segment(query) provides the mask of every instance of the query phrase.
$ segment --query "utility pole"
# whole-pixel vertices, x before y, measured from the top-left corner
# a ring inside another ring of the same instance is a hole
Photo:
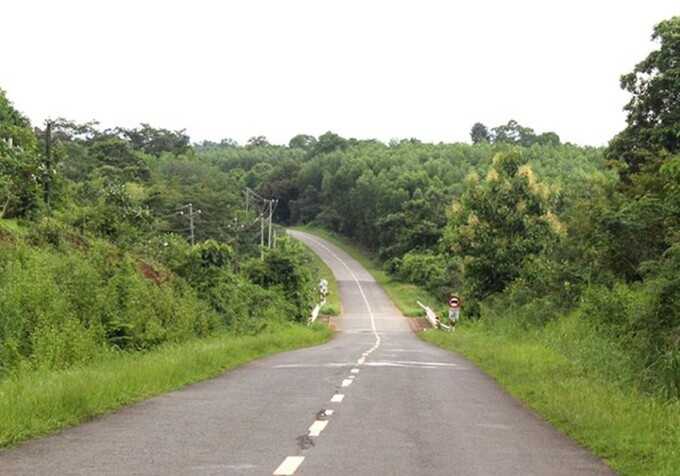
[[[190,233],[190,242],[191,246],[195,246],[195,227],[194,216],[202,213],[201,209],[194,211],[192,202],[188,204],[188,205],[184,206],[189,208],[188,216],[190,223],[189,227]],[[184,215],[184,212],[180,212],[180,214]]]
[[[195,229],[193,215],[193,207],[191,203],[189,205],[190,231],[190,243],[192,247],[195,245]]]
[[[261,233],[261,241],[260,239],[261,248],[263,251],[265,244],[265,225],[267,228],[267,248],[271,248],[274,246],[273,215],[278,200],[270,199],[265,201],[265,205],[266,209],[262,211],[260,215]],[[264,252],[262,251],[261,256],[262,260],[264,257]]]
[[[263,211],[260,215],[261,233],[261,260],[264,260],[264,213]]]
[[[45,139],[46,143],[46,153],[44,177],[44,181],[43,185],[44,189],[44,201],[48,206],[51,202],[52,174],[52,128],[53,124],[51,120],[46,121]]]
[[[245,211],[248,212],[250,208],[250,194],[251,192],[250,188],[247,187],[245,191]]]
[[[273,200],[269,200],[269,215],[268,219],[269,223],[268,236],[268,248],[272,248],[273,244],[272,226],[273,224],[273,214],[275,206],[278,202],[278,200],[277,200],[271,199]]]
[[[273,200],[269,200],[268,204],[269,208],[268,223],[268,248],[271,248],[272,240],[272,218],[273,210],[272,206],[273,204]]]

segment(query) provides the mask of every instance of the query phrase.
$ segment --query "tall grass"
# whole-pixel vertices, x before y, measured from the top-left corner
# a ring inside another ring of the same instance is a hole
[[[137,350],[146,350],[167,342],[182,342],[197,336],[206,336],[221,328],[221,318],[185,284],[177,279],[158,284],[145,278],[131,257],[101,245],[85,255],[71,250],[61,251],[49,247],[36,248],[18,243],[0,247],[0,377],[22,367],[38,369],[62,369],[78,363],[91,361],[100,353],[110,348]]]
[[[225,335],[208,339],[191,341],[183,344],[169,344],[149,353],[117,353],[90,365],[81,365],[59,371],[40,370],[21,374],[0,381],[0,448],[86,421],[112,410],[148,397],[210,378],[249,361],[281,351],[320,344],[332,338],[332,331],[323,325],[308,327],[289,325],[275,332],[252,336],[238,337]]]

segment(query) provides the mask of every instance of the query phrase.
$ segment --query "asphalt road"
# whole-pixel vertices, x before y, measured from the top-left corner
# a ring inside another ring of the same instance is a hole
[[[315,250],[331,267],[339,283],[344,314],[334,322],[340,329],[334,341],[322,346],[285,353],[248,364],[212,380],[142,402],[83,425],[0,452],[0,474],[17,475],[327,475],[580,475],[613,474],[601,461],[543,421],[463,358],[420,341],[370,276],[358,263],[329,243],[300,232],[290,232]]]

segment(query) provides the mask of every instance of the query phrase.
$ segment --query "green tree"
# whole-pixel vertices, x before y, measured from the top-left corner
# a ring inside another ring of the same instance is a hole
[[[471,139],[473,144],[478,144],[487,142],[487,143],[491,141],[491,135],[488,129],[484,124],[478,122],[473,125],[470,133]]]
[[[175,155],[184,155],[191,152],[190,139],[185,130],[177,131],[170,131],[166,129],[152,127],[148,124],[143,123],[140,128],[130,129],[118,128],[114,130],[117,136],[127,139],[134,150],[143,152],[150,155],[159,156],[165,152]]]
[[[40,207],[40,164],[35,137],[31,129],[30,122],[20,112],[16,110],[6,96],[5,92],[0,89],[0,218],[5,218],[25,216]]]
[[[310,269],[310,257],[305,247],[295,240],[285,236],[278,239],[276,248],[264,250],[264,260],[254,260],[246,264],[245,273],[252,282],[266,288],[276,288],[282,291],[287,301],[292,304],[293,311],[296,315],[290,317],[297,321],[304,321],[313,306],[316,295],[316,281]]]
[[[270,147],[271,145],[265,136],[252,136],[247,142],[246,147],[250,149],[257,148],[261,148]]]
[[[240,194],[242,187],[231,175],[204,161],[195,159],[165,157],[151,161],[152,181],[149,195],[145,202],[155,213],[159,220],[161,230],[181,233],[188,238],[190,231],[190,220],[186,213],[188,203],[192,203],[194,211],[201,210],[201,214],[194,217],[194,232],[196,240],[201,241],[210,238],[218,240],[232,239],[235,231],[231,226],[237,210],[241,210],[244,203]]]
[[[298,148],[306,150],[314,146],[317,142],[316,138],[310,135],[302,134],[298,134],[290,140],[288,144],[289,148]]]
[[[265,180],[257,187],[256,191],[260,196],[268,198],[277,199],[278,203],[274,215],[275,222],[286,224],[290,224],[291,211],[290,206],[292,201],[297,200],[299,193],[298,185],[296,178],[301,166],[299,162],[289,158],[285,158],[271,170],[270,170]]]
[[[627,114],[627,127],[611,140],[607,152],[608,158],[623,165],[623,177],[628,180],[630,175],[640,173],[647,162],[655,160],[657,152],[663,149],[672,154],[680,150],[680,68],[677,63],[680,56],[680,16],[675,16],[656,25],[651,39],[660,41],[660,48],[653,51],[629,73],[621,76],[621,87],[634,96],[624,108]]]
[[[493,141],[496,143],[505,143],[527,147],[531,146],[536,140],[536,135],[533,129],[521,126],[516,120],[509,120],[507,124],[493,128],[492,131]]]
[[[110,180],[122,182],[133,181],[147,181],[150,177],[150,172],[148,167],[143,158],[134,149],[129,141],[112,135],[102,135],[94,140],[89,150],[89,154],[90,158],[95,160],[98,165],[97,171],[99,175],[106,177]]]
[[[349,141],[334,133],[329,131],[319,137],[317,142],[312,146],[310,154],[312,156],[328,153],[338,150],[345,151],[349,145]]]
[[[554,132],[544,132],[539,135],[536,139],[536,143],[543,145],[559,146],[561,143],[559,135]]]
[[[474,298],[482,299],[494,293],[500,292],[521,275],[527,262],[547,248],[559,232],[561,226],[551,209],[551,191],[547,185],[538,181],[519,150],[496,154],[492,166],[483,180],[474,174],[468,178],[467,188],[458,202],[454,204],[444,240],[451,252],[463,258],[462,270],[466,286]]]

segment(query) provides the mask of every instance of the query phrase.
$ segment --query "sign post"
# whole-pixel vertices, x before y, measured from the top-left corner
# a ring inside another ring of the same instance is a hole
[[[460,313],[460,306],[462,301],[459,297],[455,295],[451,295],[448,302],[449,308],[449,314],[448,316],[451,323],[454,328],[459,319]]]

